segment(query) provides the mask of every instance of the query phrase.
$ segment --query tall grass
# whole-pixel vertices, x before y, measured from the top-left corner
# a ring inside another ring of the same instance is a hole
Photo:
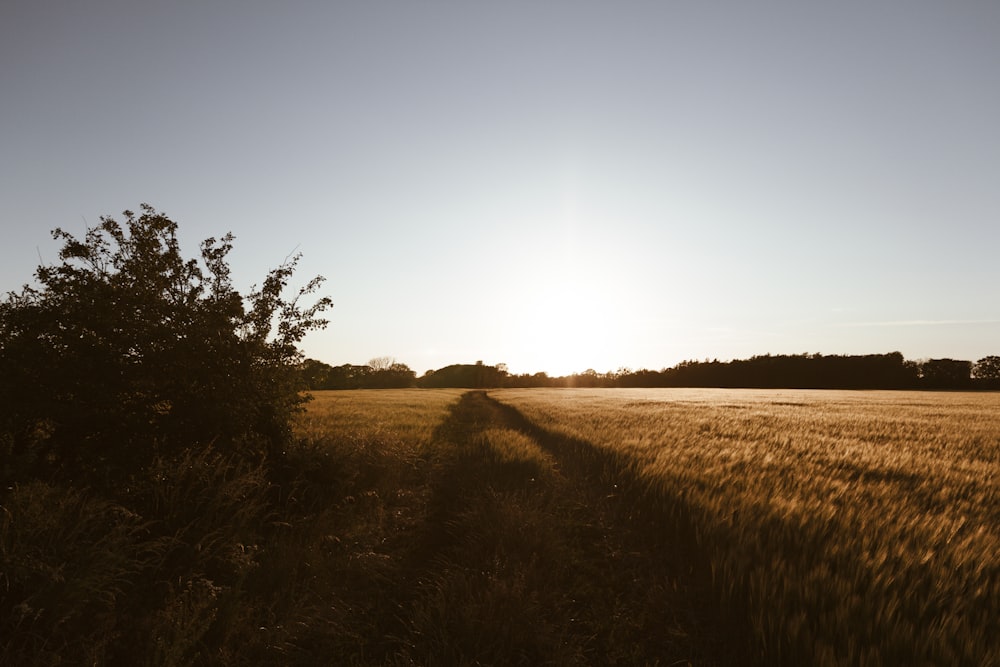
[[[433,432],[460,391],[386,392],[346,395],[320,394],[297,423],[297,436],[278,460],[254,463],[200,444],[169,458],[160,457],[115,488],[98,490],[70,482],[38,479],[0,489],[0,665],[94,664],[202,665],[233,664],[381,664],[396,644],[386,637],[400,626],[393,587],[404,579],[403,548],[422,510],[426,471]]]
[[[695,526],[701,545],[709,555],[718,594],[724,604],[746,611],[766,661],[776,664],[855,665],[935,664],[1000,665],[1000,522],[997,471],[1000,467],[1000,397],[995,394],[712,390],[601,391],[503,390],[493,394],[545,429],[594,444],[613,455],[645,484],[645,503],[669,514],[683,515]]]
[[[438,433],[447,454],[437,470],[428,526],[434,549],[420,574],[416,597],[405,607],[407,622],[397,657],[407,664],[459,665],[738,664],[730,658],[740,642],[729,642],[707,613],[704,598],[684,564],[673,559],[674,552],[633,523],[619,497],[603,484],[600,465],[568,459],[569,452],[550,449],[517,418],[478,391],[465,395]]]
[[[740,623],[717,622],[699,598],[706,589],[691,554],[702,555],[718,601],[752,628],[762,664],[869,665],[1000,664],[995,638],[1000,632],[1000,495],[1000,396],[983,394],[710,390],[499,390],[493,394],[516,412],[459,389],[319,392],[295,425],[296,437],[278,461],[255,463],[203,447],[156,461],[112,493],[52,480],[34,480],[0,490],[0,664],[506,664],[651,664],[661,660],[730,665],[732,650],[712,651],[720,629],[743,632]]]
[[[127,659],[157,665],[187,664],[219,647],[242,621],[234,613],[244,594],[248,576],[253,576],[268,520],[267,483],[260,468],[205,450],[155,462],[142,479],[137,477],[115,498],[104,497],[89,489],[37,481],[15,486],[4,495],[0,528],[0,570],[3,582],[0,616],[0,663],[28,665],[71,663],[103,664]]]

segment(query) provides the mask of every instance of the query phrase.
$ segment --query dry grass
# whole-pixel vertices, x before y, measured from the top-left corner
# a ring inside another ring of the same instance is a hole
[[[159,458],[111,496],[91,488],[44,480],[29,481],[0,490],[0,665],[108,664],[192,665],[259,664],[381,664],[395,644],[386,637],[401,626],[394,600],[407,571],[403,559],[428,494],[426,477],[434,431],[461,391],[322,392],[297,422],[298,436],[271,468],[198,446],[171,458]]]
[[[0,664],[114,663],[185,664],[666,664],[960,665],[997,665],[1000,609],[1000,494],[1000,394],[716,390],[535,390],[494,391],[508,409],[463,389],[318,392],[297,423],[297,438],[273,470],[205,450],[159,461],[118,498],[42,481],[21,484],[0,497]],[[710,649],[749,624],[759,651],[744,661]],[[708,562],[717,600],[733,614],[711,615]]]
[[[746,610],[767,662],[790,664],[1000,664],[1000,520],[997,472],[1000,467],[1000,394],[726,390],[502,390],[492,395],[517,409],[534,424],[609,451],[644,483],[647,503],[692,522],[709,557],[722,603]]]
[[[461,389],[393,389],[388,390],[320,391],[311,392],[313,399],[306,404],[306,411],[299,421],[297,432],[302,437],[357,438],[368,435],[378,439],[378,435],[390,433],[393,439],[408,446],[419,446],[429,442],[437,425],[447,416],[449,407],[466,391]]]
[[[403,607],[407,623],[397,657],[401,664],[440,665],[721,665],[754,663],[729,659],[728,642],[700,605],[709,596],[695,593],[694,583],[671,549],[633,523],[616,493],[611,493],[587,461],[581,464],[536,435],[508,410],[476,391],[464,395],[438,433],[445,456],[432,481],[434,497],[426,528],[428,551],[417,576],[416,596]]]

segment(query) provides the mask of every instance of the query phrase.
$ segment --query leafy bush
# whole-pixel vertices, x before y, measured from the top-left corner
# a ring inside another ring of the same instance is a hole
[[[0,305],[0,454],[6,463],[2,472],[7,483],[32,475],[52,473],[108,487],[149,464],[158,455],[173,455],[192,446],[211,444],[216,451],[236,451],[256,457],[281,451],[290,434],[290,419],[301,403],[295,367],[302,359],[296,345],[308,331],[327,324],[318,315],[331,304],[326,297],[304,307],[299,301],[316,290],[323,278],[316,277],[289,300],[282,296],[299,259],[297,255],[268,273],[262,285],[244,296],[233,288],[226,258],[232,247],[232,234],[201,243],[200,261],[183,259],[176,234],[177,223],[145,204],[140,215],[125,210],[123,223],[106,216],[80,240],[58,228],[52,236],[63,244],[57,264],[36,269],[37,284],[9,294]]]
[[[57,264],[36,269],[36,283],[0,301],[0,580],[0,664],[57,664],[70,658],[87,663],[203,664],[224,655],[257,657],[268,648],[254,634],[277,592],[265,585],[279,564],[264,572],[262,554],[282,550],[269,532],[280,520],[274,481],[297,481],[291,426],[301,404],[298,343],[307,332],[326,324],[318,315],[331,304],[325,297],[300,305],[322,282],[314,278],[290,300],[282,296],[298,262],[298,255],[268,273],[262,284],[243,296],[232,287],[227,259],[233,236],[203,241],[199,259],[183,259],[174,222],[145,204],[140,215],[125,211],[123,223],[106,216],[80,240],[57,228],[52,234],[62,245]]]

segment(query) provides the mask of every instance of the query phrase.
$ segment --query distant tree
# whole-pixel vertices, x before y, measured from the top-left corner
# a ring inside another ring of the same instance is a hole
[[[367,364],[372,372],[388,371],[396,362],[395,358],[388,356],[381,356],[370,359]]]
[[[359,365],[345,364],[331,369],[328,377],[327,388],[332,389],[357,389],[367,386],[369,376],[373,373],[369,365]]]
[[[1000,356],[987,356],[977,361],[972,369],[972,374],[974,378],[985,380],[1000,380]]]
[[[480,360],[474,364],[454,364],[435,370],[427,372],[416,382],[417,386],[428,388],[441,388],[445,387],[464,388],[482,388],[508,386],[508,374],[497,367],[486,365]]]
[[[106,216],[81,239],[57,228],[52,237],[62,243],[58,264],[37,268],[37,284],[9,294],[0,307],[0,455],[8,468],[30,466],[61,470],[76,477],[108,477],[140,467],[155,455],[207,443],[251,454],[279,453],[290,433],[290,419],[301,403],[299,365],[303,357],[296,346],[306,333],[327,324],[318,315],[332,304],[326,297],[304,306],[301,301],[316,290],[323,279],[315,278],[288,300],[282,296],[299,260],[297,255],[268,273],[261,286],[242,296],[232,286],[227,258],[234,236],[203,241],[199,261],[182,257],[174,221],[144,204],[139,215],[125,210],[123,223]]]
[[[553,382],[551,378],[544,372],[537,372],[533,374],[506,375],[503,379],[503,386],[508,387],[522,388],[533,387],[547,387],[552,386]]]
[[[416,375],[408,366],[396,361],[393,357],[387,356],[371,358],[366,367],[350,367],[356,369],[364,369],[355,372],[354,376],[358,381],[355,388],[400,388],[412,386]]]
[[[367,382],[367,386],[374,388],[404,388],[412,386],[415,380],[415,372],[410,369],[407,365],[393,361],[389,366],[378,370],[374,370],[368,375]]]
[[[946,359],[932,359],[924,361],[921,365],[921,379],[922,385],[928,388],[962,388],[970,385],[972,365],[971,361]]]
[[[915,386],[918,373],[914,362],[907,362],[899,352],[878,355],[822,355],[817,353],[797,355],[760,355],[745,359],[726,362],[712,361],[685,361],[672,368],[655,373],[644,370],[617,378],[618,386],[690,386],[790,388],[847,388],[862,389],[885,388],[906,388]]]
[[[312,359],[305,359],[299,366],[301,376],[304,384],[307,389],[316,390],[328,389],[330,384],[331,374],[334,369],[328,364]]]
[[[602,382],[602,376],[594,369],[590,368],[580,373],[571,375],[568,379],[568,386],[576,387],[591,388],[600,386]]]

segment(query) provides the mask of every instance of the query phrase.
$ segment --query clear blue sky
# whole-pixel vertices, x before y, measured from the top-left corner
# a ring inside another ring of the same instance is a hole
[[[15,290],[58,251],[47,231],[57,226],[80,234],[100,217],[148,202],[177,221],[191,255],[200,239],[232,231],[238,237],[232,258],[239,287],[248,287],[297,248],[304,253],[300,278],[322,274],[334,303],[329,328],[306,339],[305,353],[334,365],[390,355],[419,372],[457,362],[507,363],[513,372],[662,368],[689,358],[731,359],[766,353],[902,353],[908,358],[949,357],[975,360],[1000,350],[1000,2],[897,1],[790,2],[176,2],[7,0],[0,7],[0,290]]]

